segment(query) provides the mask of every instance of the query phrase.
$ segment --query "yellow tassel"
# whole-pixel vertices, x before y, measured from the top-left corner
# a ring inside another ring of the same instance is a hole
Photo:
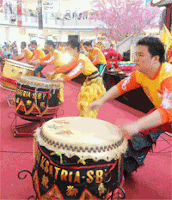
[[[121,156],[118,161],[118,174],[120,174],[121,166]]]
[[[82,87],[81,88],[81,92],[79,93],[78,100],[79,116],[85,117],[96,118],[98,114],[98,110],[89,110],[89,107],[90,103],[94,101],[99,99],[105,94],[106,90],[104,87],[103,82],[101,77],[88,81],[85,81]]]
[[[60,154],[60,164],[63,164],[63,161],[62,154]]]

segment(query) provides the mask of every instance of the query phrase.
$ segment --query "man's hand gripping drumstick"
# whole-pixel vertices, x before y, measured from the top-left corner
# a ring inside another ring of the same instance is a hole
[[[117,87],[115,86],[113,87],[109,90],[107,91],[105,95],[98,100],[91,103],[89,107],[89,108],[94,110],[95,109],[100,109],[101,106],[106,102],[110,100],[118,98],[120,95],[120,93]],[[122,125],[124,126],[119,126],[120,129],[122,133],[127,139],[131,137],[132,134],[140,132],[139,131],[139,129],[136,122],[132,122],[132,125],[131,123],[127,124]]]

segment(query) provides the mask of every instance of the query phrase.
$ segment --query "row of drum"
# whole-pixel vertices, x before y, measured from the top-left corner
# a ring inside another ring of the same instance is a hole
[[[16,111],[21,117],[21,118],[26,119],[30,121],[34,121],[36,116],[39,120],[39,117],[43,117],[52,116],[56,113],[60,102],[60,91],[61,87],[60,87],[59,83],[53,80],[33,76],[34,70],[34,66],[24,63],[16,61],[9,59],[5,60],[1,77],[1,86],[6,89],[16,91],[15,94],[14,104]]]

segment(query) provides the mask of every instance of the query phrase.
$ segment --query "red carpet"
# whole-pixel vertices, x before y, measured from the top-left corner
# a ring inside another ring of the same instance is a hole
[[[18,199],[22,200],[26,199],[30,196],[35,194],[32,185],[31,177],[29,176],[22,180],[18,179],[18,172],[24,169],[32,171],[34,163],[32,151],[33,151],[32,143],[33,137],[23,138],[14,137],[10,127],[14,116],[11,112],[15,113],[15,109],[8,106],[7,99],[9,91],[0,88],[1,96],[0,107],[1,105],[1,152],[0,156],[1,170],[0,178],[1,182],[1,191],[0,200],[13,200]],[[148,155],[145,160],[145,165],[132,175],[125,180],[124,188],[126,192],[126,199],[132,199],[136,200],[141,199],[168,199],[172,199],[172,191],[171,193],[172,179],[171,153],[172,147],[169,145],[172,145],[171,137],[164,134],[158,139],[156,146],[153,150],[153,152]],[[100,109],[98,118],[108,121],[117,125],[122,124],[128,121],[132,121],[144,115],[142,113],[133,109],[115,100],[114,101],[107,103]],[[65,96],[65,102],[61,105],[58,113],[58,117],[63,116],[77,116],[79,112],[77,108],[77,97],[80,90],[80,85],[74,82],[70,82],[65,84],[64,92]],[[18,119],[18,124],[23,123],[24,120]],[[52,69],[48,69],[47,71],[52,71]],[[14,92],[13,94],[10,96],[14,96]]]

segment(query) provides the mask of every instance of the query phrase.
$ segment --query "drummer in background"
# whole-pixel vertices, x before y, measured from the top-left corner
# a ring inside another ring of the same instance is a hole
[[[105,94],[106,90],[103,84],[103,80],[99,73],[98,69],[93,65],[89,58],[84,55],[84,54],[80,53],[80,44],[76,38],[69,40],[67,43],[67,50],[72,57],[73,57],[72,61],[68,64],[54,70],[54,72],[50,72],[49,75],[51,76],[55,74],[68,72],[63,78],[59,78],[58,81],[62,81],[65,82],[69,81],[78,76],[82,73],[86,76],[86,79],[81,89],[78,100],[79,116],[84,117],[96,118],[98,113],[98,110],[89,110],[89,104],[93,101],[97,99],[101,98],[101,96]]]
[[[107,62],[105,57],[101,50],[99,48],[95,47],[92,46],[91,42],[87,41],[85,42],[84,43],[84,47],[88,53],[88,58],[92,61],[93,65],[97,67],[100,73],[100,76],[103,77],[106,67]]]
[[[21,42],[21,46],[22,52],[23,53],[19,54],[17,59],[20,61],[24,59],[26,59],[27,62],[30,57],[31,59],[32,53],[26,46],[26,42]]]
[[[164,57],[165,52],[163,43],[157,38],[153,37],[144,37],[138,41],[136,51],[136,71],[132,72],[130,76],[124,79],[114,86],[99,100],[94,102],[90,105],[90,109],[98,109],[107,101],[118,97],[128,91],[133,90],[137,88],[142,87],[144,91],[150,100],[156,108],[152,110],[145,116],[136,121],[125,124],[122,126],[120,128],[123,133],[129,140],[129,144],[128,149],[124,156],[124,170],[125,174],[131,173],[131,172],[136,170],[140,165],[143,165],[143,162],[149,150],[152,149],[152,145],[155,143],[158,138],[164,131],[171,132],[172,130],[171,124],[172,120],[172,65],[166,62]]]
[[[33,62],[34,65],[39,65],[35,70],[33,76],[38,76],[38,74],[39,72],[42,78],[46,78],[46,77],[41,71],[48,65],[54,64],[55,65],[55,69],[61,66],[66,64],[62,57],[62,53],[56,49],[55,50],[55,45],[53,41],[51,40],[47,40],[45,43],[44,49],[49,53],[44,57],[40,59],[38,59],[34,61]],[[64,94],[63,89],[64,85],[61,81],[60,85],[61,87],[59,94],[59,99],[61,105],[64,101]],[[56,79],[65,76],[62,73],[57,76],[51,76],[47,78],[50,79],[56,80]]]
[[[33,61],[38,60],[36,59],[40,59],[44,57],[45,57],[45,55],[44,51],[40,48],[38,46],[36,40],[32,40],[30,43],[32,49],[34,49],[32,56],[28,59],[28,63],[32,65],[34,65]]]
[[[38,76],[38,74],[40,71],[42,79],[47,77],[41,72],[44,68],[45,67],[47,66],[45,65],[49,65],[53,64],[57,67],[56,68],[61,66],[65,64],[67,64],[63,61],[62,57],[62,53],[56,49],[55,50],[55,45],[53,41],[51,40],[47,40],[45,43],[45,47],[44,45],[45,50],[49,52],[47,55],[32,62],[33,65],[39,65],[35,70],[33,76]]]

